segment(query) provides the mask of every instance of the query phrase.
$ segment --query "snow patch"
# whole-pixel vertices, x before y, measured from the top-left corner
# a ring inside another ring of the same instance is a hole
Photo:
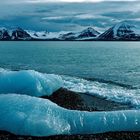
[[[129,22],[123,21],[125,22],[121,22],[115,25],[113,29],[115,39],[116,38],[119,36],[117,35],[121,36],[125,35],[125,36],[134,33],[132,34],[140,35],[140,29],[139,29],[135,26],[129,23]]]
[[[44,39],[42,40],[49,39],[59,39],[59,37],[61,34],[68,33],[63,31],[59,32],[52,32],[40,31],[38,32],[27,30],[28,34],[30,34],[31,37],[35,39]]]

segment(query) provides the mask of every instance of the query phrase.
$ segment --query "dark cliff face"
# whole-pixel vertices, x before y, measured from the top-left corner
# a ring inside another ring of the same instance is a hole
[[[12,38],[11,36],[12,40],[30,40],[31,38],[31,37],[27,32],[20,28],[17,29],[12,32]]]
[[[0,40],[11,40],[11,38],[7,30],[0,30]]]
[[[109,29],[102,34],[97,38],[100,40],[114,40],[114,36],[113,29],[111,28]]]

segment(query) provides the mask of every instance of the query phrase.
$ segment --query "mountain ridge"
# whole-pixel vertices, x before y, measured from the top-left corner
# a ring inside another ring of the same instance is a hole
[[[104,32],[103,34],[99,35],[98,39],[101,40],[109,40],[113,41],[114,40],[118,40],[122,41],[122,40],[126,41],[124,40],[128,41],[126,40],[130,41],[129,40],[133,41],[140,40],[140,29],[139,29],[134,25],[133,25],[128,22],[124,21],[122,22],[121,22],[115,25]]]
[[[63,32],[65,31],[57,32],[53,32],[43,31],[37,32],[35,31],[25,30],[21,28],[18,28],[10,30],[4,27],[0,28],[0,40],[3,41],[140,41],[140,29],[134,25],[129,23],[130,22],[123,21],[111,27],[107,30],[105,32],[101,33],[95,30],[94,28],[90,27],[87,28],[81,31],[73,32]]]

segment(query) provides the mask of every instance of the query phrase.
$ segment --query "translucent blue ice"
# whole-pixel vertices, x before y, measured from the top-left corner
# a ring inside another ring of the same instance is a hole
[[[25,94],[33,96],[37,96],[50,95],[55,91],[62,87],[63,83],[61,77],[56,75],[50,74],[43,74],[32,70],[14,71],[9,71],[2,69],[0,69],[0,94],[4,93],[4,94],[8,93]]]
[[[140,111],[124,111],[102,112],[93,112],[71,111],[60,107],[48,100],[43,99],[26,95],[8,94],[1,94],[0,97],[0,130],[3,130],[8,131],[15,134],[21,135],[42,136],[46,136],[64,134],[90,134],[107,132],[116,131],[140,131]]]

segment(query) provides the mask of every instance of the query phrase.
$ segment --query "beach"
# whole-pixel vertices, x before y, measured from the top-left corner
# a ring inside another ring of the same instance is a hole
[[[61,88],[52,95],[48,97],[49,96],[44,96],[40,98],[48,99],[56,103],[60,106],[71,110],[90,111],[90,112],[99,111],[105,111],[124,110],[128,110],[132,109],[132,107],[128,105],[114,102],[112,101],[106,100],[106,99],[95,96],[91,96],[87,94],[82,93],[78,93],[70,91],[69,91],[66,89]],[[18,136],[7,132],[1,131],[0,132],[0,140],[76,140],[74,139],[81,140],[112,140],[116,139],[125,140],[139,140],[140,138],[140,132],[111,132],[102,134],[98,134],[80,135],[64,135],[45,137],[40,137],[22,136]]]

